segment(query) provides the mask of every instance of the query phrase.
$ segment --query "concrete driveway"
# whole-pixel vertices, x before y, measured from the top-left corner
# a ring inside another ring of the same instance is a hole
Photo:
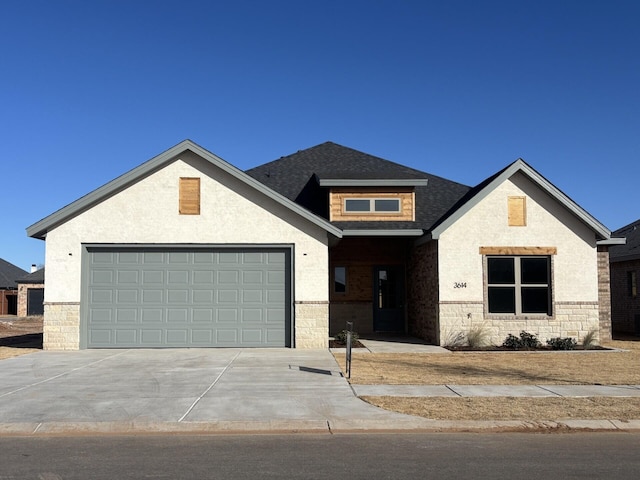
[[[422,428],[428,426],[429,420],[389,412],[367,404],[356,397],[330,352],[322,350],[268,349],[148,349],[144,350],[86,350],[70,352],[39,352],[2,361],[0,365],[0,433],[41,433],[77,431],[99,432],[148,431],[292,430],[371,429]]]

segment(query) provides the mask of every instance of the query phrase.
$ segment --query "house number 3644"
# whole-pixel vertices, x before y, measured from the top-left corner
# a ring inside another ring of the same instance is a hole
[[[465,288],[467,287],[467,283],[465,282],[454,282],[454,288]]]

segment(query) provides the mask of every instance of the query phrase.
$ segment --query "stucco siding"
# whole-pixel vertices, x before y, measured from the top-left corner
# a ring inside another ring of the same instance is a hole
[[[517,173],[492,191],[462,217],[441,234],[438,241],[439,289],[441,331],[461,325],[468,326],[480,323],[489,326],[496,340],[513,331],[530,325],[534,334],[536,327],[544,337],[553,334],[557,336],[562,332],[566,334],[598,327],[598,264],[595,233],[521,173]],[[554,304],[568,304],[589,305],[588,310],[595,310],[595,314],[589,313],[585,320],[582,315],[578,315],[581,328],[539,328],[539,318],[533,323],[522,318],[510,325],[509,320],[484,318],[484,294],[483,257],[479,252],[480,247],[554,247],[558,252],[552,256],[552,287]],[[508,226],[508,200],[510,196],[526,196],[526,226]]]
[[[47,233],[46,246],[47,283],[45,303],[57,304],[81,302],[81,272],[82,244],[209,244],[214,245],[293,244],[294,286],[294,302],[328,302],[328,241],[327,232],[192,153],[187,152],[168,165],[55,228]],[[201,215],[180,215],[178,211],[179,177],[201,177]],[[328,314],[319,309],[321,317],[315,333],[324,328],[324,338],[328,332]]]

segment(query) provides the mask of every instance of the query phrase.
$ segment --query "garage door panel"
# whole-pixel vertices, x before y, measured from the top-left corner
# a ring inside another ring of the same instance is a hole
[[[91,275],[91,281],[93,285],[113,285],[114,272],[111,270],[94,270]]]
[[[257,346],[286,346],[290,329],[290,311],[287,307],[290,278],[289,250],[249,249],[200,249],[190,250],[186,247],[139,249],[123,247],[114,249],[90,248],[88,254],[88,274],[84,297],[87,302],[85,335],[87,347],[104,347]]]
[[[153,309],[149,308],[145,308],[141,310],[141,321],[143,324],[154,323],[162,323],[164,315],[164,310],[159,308]]]
[[[156,329],[146,328],[140,331],[140,342],[135,341],[135,335],[130,338],[123,338],[123,343],[128,343],[136,345],[139,343],[141,347],[142,346],[161,346],[163,343],[163,329]],[[132,333],[136,333],[134,330]],[[118,343],[122,343],[119,340]]]
[[[136,309],[116,308],[115,323],[136,323],[138,319],[138,310]]]

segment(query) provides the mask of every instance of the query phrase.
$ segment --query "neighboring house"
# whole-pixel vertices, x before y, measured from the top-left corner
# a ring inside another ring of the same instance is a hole
[[[614,236],[626,237],[626,244],[610,248],[611,295],[612,327],[615,333],[627,333],[640,335],[640,298],[638,288],[638,282],[640,278],[640,219],[614,232]]]
[[[18,285],[18,316],[40,316],[44,314],[44,299],[45,277],[45,269],[43,268],[36,270],[33,264],[32,272],[23,276],[16,281]]]
[[[26,274],[27,272],[20,268],[0,258],[0,315],[17,315],[17,288],[16,279]]]
[[[347,321],[354,321],[357,331],[408,333],[439,344],[452,333],[483,325],[496,343],[523,329],[539,335],[542,340],[553,337],[581,337],[595,328],[603,339],[610,337],[607,245],[619,243],[608,230],[521,159],[472,188],[329,142],[243,172],[188,139],[27,228],[28,236],[46,240],[47,290],[45,295],[44,348],[49,349],[144,347],[276,346],[304,348],[327,348],[329,334],[343,329]]]

